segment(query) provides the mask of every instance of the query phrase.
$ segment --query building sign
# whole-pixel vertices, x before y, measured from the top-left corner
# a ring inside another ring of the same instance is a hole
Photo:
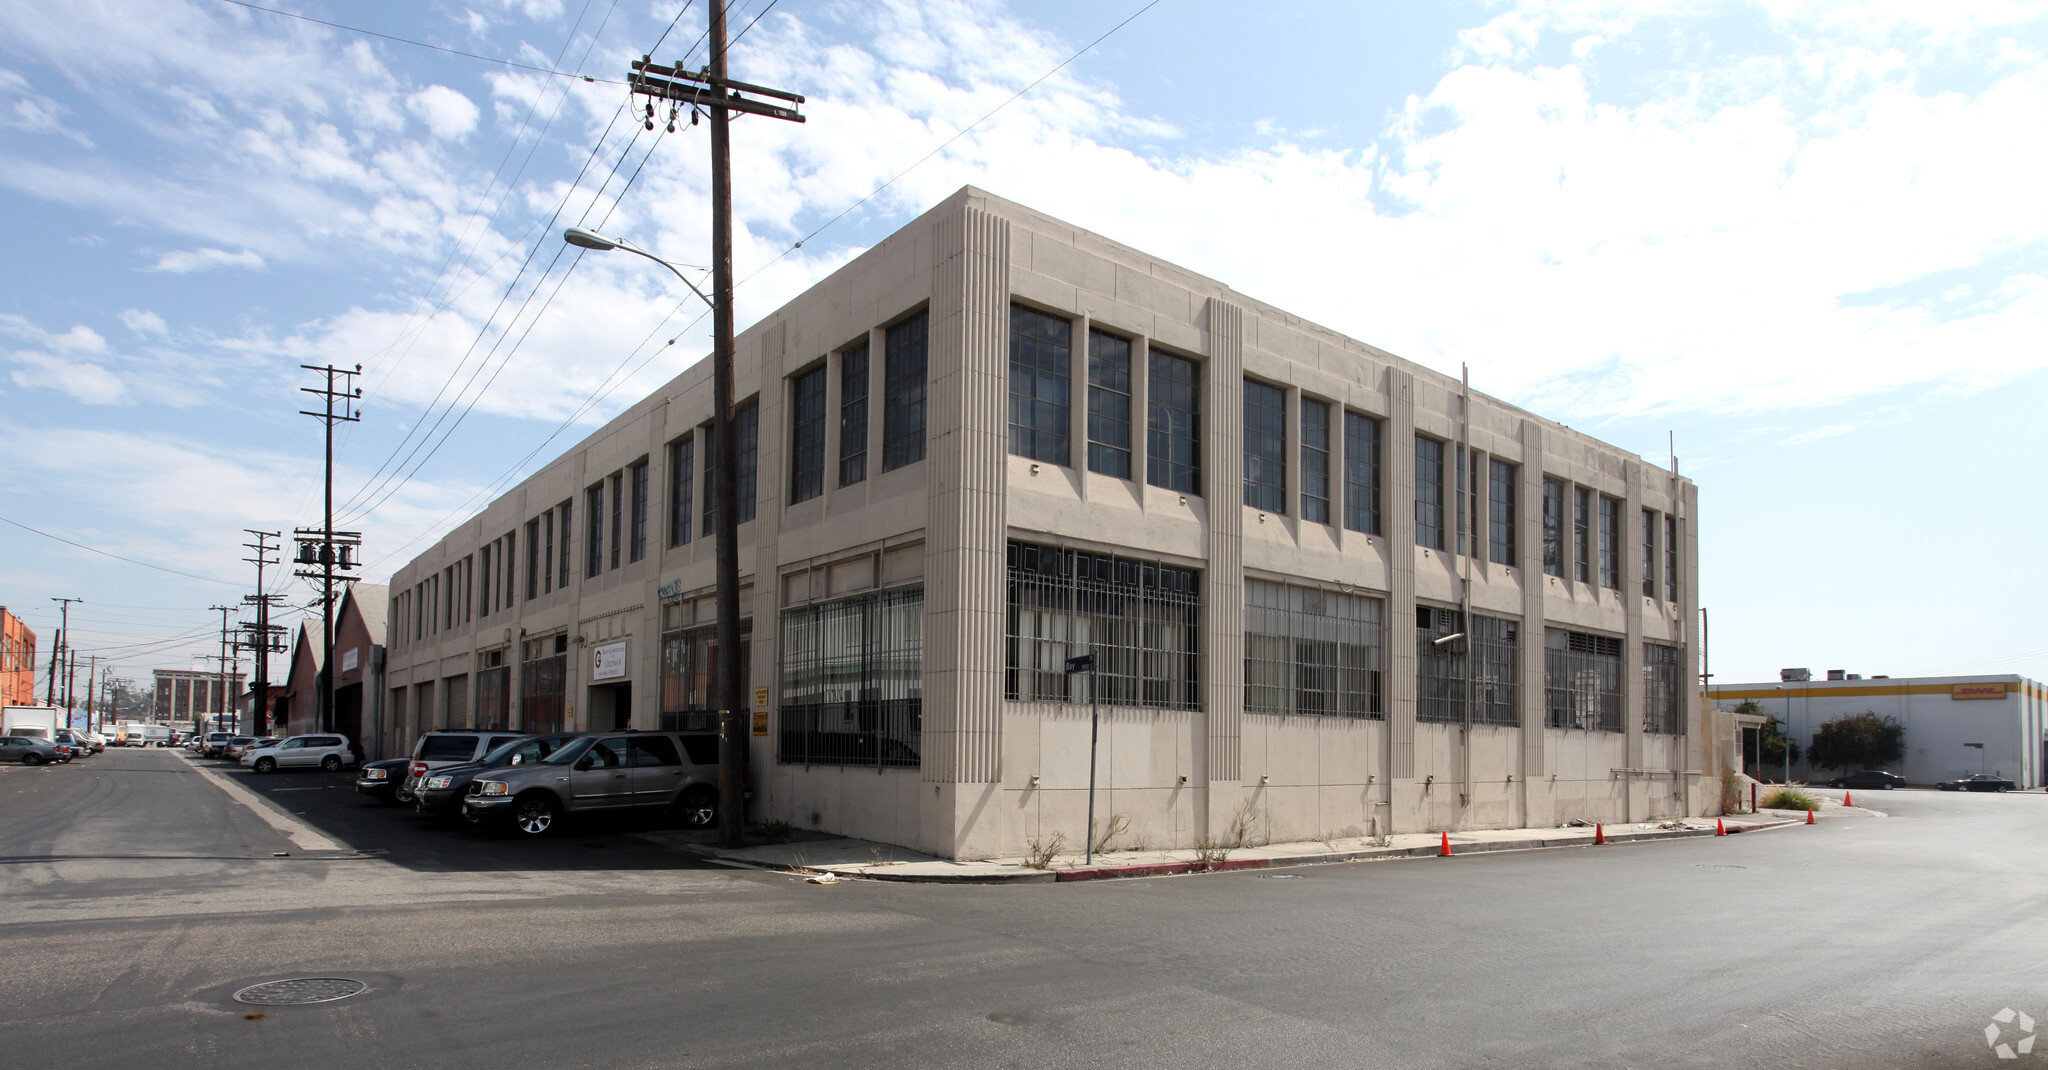
[[[1962,684],[1952,685],[1950,697],[1954,700],[1993,699],[2004,699],[2007,693],[2006,689],[2007,685],[2003,682],[1990,683]]]
[[[621,640],[616,642],[600,645],[594,648],[593,657],[593,667],[591,679],[595,681],[622,679],[627,676],[627,641]]]
[[[765,736],[769,734],[768,721],[768,711],[764,709],[757,709],[753,711],[752,734],[758,736]]]
[[[754,688],[754,699],[753,704],[755,709],[760,710],[768,708],[769,704],[769,688],[764,686]]]
[[[359,666],[359,648],[351,648],[344,652],[342,663],[342,672],[354,672]]]

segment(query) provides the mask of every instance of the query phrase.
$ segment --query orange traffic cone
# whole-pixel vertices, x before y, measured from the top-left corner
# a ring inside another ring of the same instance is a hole
[[[1845,790],[1843,804],[1845,807],[1854,805],[1851,792]]]
[[[1717,818],[1716,831],[1716,836],[1723,836],[1727,835],[1723,819]]]
[[[1439,857],[1453,857],[1453,851],[1448,837],[1448,833],[1446,830],[1442,835]]]
[[[1807,817],[1806,824],[1811,825],[1816,823],[1813,809],[1812,811],[1810,808],[1807,812]]]
[[[1602,824],[1596,822],[1596,831],[1593,843],[1596,845],[1602,845],[1607,843],[1604,833],[1604,828]]]

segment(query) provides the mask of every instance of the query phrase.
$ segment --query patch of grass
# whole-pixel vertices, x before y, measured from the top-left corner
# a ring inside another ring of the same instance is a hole
[[[1761,799],[1759,807],[1765,809],[1804,810],[1817,810],[1821,808],[1820,800],[1807,792],[1790,788],[1779,788]]]
[[[1065,846],[1064,833],[1055,831],[1049,839],[1042,840],[1036,839],[1028,841],[1026,855],[1023,863],[1026,867],[1041,870],[1050,868],[1052,862]]]

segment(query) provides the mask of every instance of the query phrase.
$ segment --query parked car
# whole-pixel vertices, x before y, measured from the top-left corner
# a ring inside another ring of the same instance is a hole
[[[355,791],[359,794],[371,796],[387,803],[410,804],[414,798],[406,786],[406,774],[411,758],[395,758],[362,764],[354,784]]]
[[[60,761],[57,751],[57,744],[37,736],[21,735],[0,736],[0,761],[17,761],[27,765],[38,765]]]
[[[84,731],[67,728],[59,728],[54,734],[53,742],[63,744],[72,747],[75,756],[84,757],[94,753],[94,748],[90,739]]]
[[[234,733],[223,731],[208,732],[204,737],[200,752],[202,757],[212,758],[221,756],[226,746],[236,738]]]
[[[230,760],[239,762],[249,751],[262,742],[262,737],[248,736],[234,736],[222,750],[222,757]]]
[[[560,733],[512,739],[472,763],[438,768],[424,775],[413,792],[417,811],[423,814],[460,814],[470,784],[476,777],[497,769],[533,765],[585,735],[581,733]]]
[[[104,752],[108,744],[107,736],[97,732],[87,732],[86,734],[92,745],[95,753]]]
[[[2013,790],[2018,786],[2011,780],[1998,775],[1981,773],[1964,777],[1954,781],[1937,783],[1938,789],[1946,791],[1972,791],[2005,792]]]
[[[1907,780],[1901,776],[1887,772],[1874,770],[1865,770],[1838,777],[1828,782],[1830,787],[1848,789],[1873,789],[1888,790],[1907,785]]]
[[[285,739],[268,741],[267,745],[250,749],[240,760],[241,764],[259,773],[269,773],[281,768],[305,768],[316,767],[328,772],[337,771],[356,762],[348,737],[334,734],[291,736]]]
[[[77,755],[77,748],[72,744],[60,741],[52,740],[51,745],[56,761],[60,763],[70,763]]]
[[[431,771],[453,766],[471,764],[507,743],[523,738],[521,734],[509,731],[464,729],[440,729],[422,734],[416,743],[408,768],[405,790],[410,794],[417,796],[422,778]]]
[[[712,734],[661,732],[589,734],[535,763],[494,770],[473,780],[463,805],[463,816],[479,822],[509,821],[521,835],[542,836],[555,830],[566,815],[670,809],[687,828],[709,828],[717,823],[718,789],[717,737]]]

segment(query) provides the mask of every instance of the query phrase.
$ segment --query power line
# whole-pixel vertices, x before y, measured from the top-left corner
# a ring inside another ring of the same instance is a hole
[[[233,582],[178,570],[127,557],[71,540],[0,516],[0,521],[29,532],[110,558],[158,571],[193,579],[233,586],[242,586]]]
[[[622,81],[548,69],[501,58],[482,55],[370,30],[259,5],[242,0],[223,0],[225,3],[341,30],[432,50],[461,57],[535,72],[557,77],[579,79],[585,82],[624,85]]]

